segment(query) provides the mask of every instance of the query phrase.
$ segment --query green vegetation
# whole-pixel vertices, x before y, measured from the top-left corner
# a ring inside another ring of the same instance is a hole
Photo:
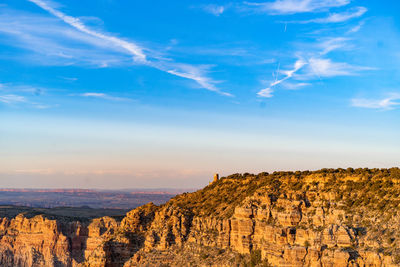
[[[262,260],[261,251],[259,250],[252,250],[250,254],[250,261],[244,264],[245,266],[254,267],[269,267],[271,266],[268,262],[267,260]]]
[[[228,218],[233,215],[235,207],[239,205],[246,197],[251,196],[257,191],[270,197],[272,203],[279,197],[284,198],[290,197],[295,200],[314,201],[315,197],[310,192],[334,193],[336,205],[340,205],[346,212],[362,207],[382,212],[398,210],[400,203],[400,168],[382,169],[357,169],[349,168],[347,169],[322,169],[317,171],[275,172],[271,174],[264,172],[257,175],[251,174],[235,174],[222,178],[199,191],[179,195],[172,199],[171,203],[191,210],[196,216],[211,216]],[[333,203],[325,202],[324,207],[328,208]],[[294,195],[288,193],[298,192]]]
[[[259,250],[252,250],[250,256],[250,264],[248,264],[252,267],[256,266],[261,263],[262,259],[261,255],[261,251]]]

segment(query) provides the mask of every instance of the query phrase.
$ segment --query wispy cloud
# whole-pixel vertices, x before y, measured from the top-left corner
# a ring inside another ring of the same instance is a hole
[[[22,105],[38,109],[45,109],[58,106],[54,104],[50,105],[44,104],[31,99],[36,97],[36,98],[45,94],[47,89],[39,87],[18,84],[4,83],[0,84],[0,102],[8,105],[17,106]]]
[[[57,104],[53,105],[49,105],[37,103],[32,103],[32,107],[36,108],[37,109],[47,109],[56,107],[60,106]]]
[[[103,93],[89,92],[85,92],[87,93],[78,94],[78,96],[85,97],[97,98],[114,101],[128,101],[133,99],[119,97],[111,96],[107,94]]]
[[[331,38],[326,38],[318,42],[317,47],[318,48],[321,50],[320,55],[325,55],[335,50],[346,48],[347,49],[348,49],[352,47],[348,44],[349,38],[339,37],[329,37]]]
[[[311,83],[299,82],[294,83],[292,82],[285,82],[283,83],[282,84],[283,88],[287,89],[288,90],[297,90],[311,85]]]
[[[330,8],[344,6],[350,3],[350,0],[278,0],[271,2],[263,2],[259,3],[251,2],[244,2],[249,6],[253,7],[255,9],[260,12],[264,12],[273,15],[287,15],[299,13],[325,11]]]
[[[142,63],[146,63],[146,56],[143,51],[143,49],[136,44],[131,42],[129,42],[113,36],[104,34],[90,29],[85,26],[80,20],[80,19],[75,17],[69,16],[51,7],[47,2],[40,0],[27,0],[37,5],[51,14],[57,17],[76,29],[82,32],[87,34],[98,38],[111,43],[115,45],[123,48],[127,51],[132,54],[134,61]]]
[[[78,78],[74,77],[65,77],[61,76],[63,77],[59,77],[67,81],[74,82],[78,80]]]
[[[360,31],[360,30],[364,24],[366,22],[362,21],[359,23],[357,23],[359,24],[353,27],[349,30],[347,32],[348,34],[355,33],[359,31]]]
[[[296,90],[312,84],[304,81],[311,81],[317,78],[320,79],[324,77],[348,76],[357,75],[360,71],[373,70],[373,68],[352,65],[344,62],[335,62],[328,58],[312,57],[307,60],[303,59],[298,59],[295,63],[293,69],[282,71],[277,71],[274,82],[273,80],[267,88],[261,90],[256,94],[260,97],[264,97],[269,98],[273,96],[273,88],[281,84],[286,89]],[[278,74],[284,74],[283,78],[278,79]],[[288,83],[289,79],[296,80],[297,82]]]
[[[46,63],[51,65],[56,64],[67,65],[83,63],[95,65],[99,67],[105,67],[123,64],[138,64],[158,69],[176,76],[192,80],[205,89],[225,95],[229,95],[215,86],[217,82],[208,76],[208,71],[201,65],[193,65],[175,62],[169,58],[161,57],[154,51],[135,42],[126,40],[107,33],[91,29],[85,25],[83,21],[78,18],[67,15],[55,8],[53,2],[42,0],[28,0],[57,18],[71,27],[67,28],[48,18],[26,14],[22,15],[17,19],[6,13],[0,13],[0,33],[15,37],[19,42],[10,39],[10,44],[34,51],[38,55],[31,60],[36,63],[48,59]],[[70,45],[72,42],[80,43],[82,45]]]
[[[365,70],[371,70],[372,68],[351,65],[347,63],[341,62],[334,62],[330,59],[324,58],[310,58],[308,62],[309,64],[309,74],[314,74],[320,77],[324,77],[345,76],[353,75],[357,74],[357,72]]]
[[[203,74],[208,71],[209,66],[206,65],[194,67],[192,65],[186,64],[174,63],[176,64],[169,64],[166,66],[160,65],[159,68],[164,70],[169,73],[177,76],[193,80],[197,82],[202,88],[206,88],[211,91],[214,91],[222,95],[227,96],[233,96],[232,94],[225,92],[219,90],[215,85],[216,81],[212,80]]]
[[[289,79],[298,71],[305,65],[308,64],[302,59],[298,59],[295,63],[293,69],[280,72],[284,74],[284,78],[278,79],[278,76],[279,72],[276,73],[275,81],[271,82],[269,86],[269,87],[266,88],[261,90],[256,94],[260,97],[264,97],[268,98],[272,97],[273,90],[272,88],[281,83]]]
[[[269,98],[273,97],[273,92],[274,92],[272,88],[272,86],[271,86],[269,87],[268,87],[259,91],[257,94],[259,97],[267,98]]]
[[[257,94],[261,97],[272,97],[273,89],[274,87],[279,85],[284,89],[294,90],[311,85],[313,81],[331,77],[359,75],[362,71],[375,70],[375,68],[354,65],[346,62],[338,62],[328,57],[329,54],[334,51],[343,50],[351,51],[355,45],[350,41],[354,41],[347,34],[346,37],[330,37],[316,38],[314,42],[308,42],[300,45],[300,48],[296,48],[297,52],[294,53],[294,56],[302,59],[296,61],[295,67],[291,70],[286,72],[277,70],[277,74],[275,77],[275,81],[272,81],[268,87],[259,91]],[[284,75],[282,79],[277,79],[279,73]],[[287,80],[293,80],[290,82]]]
[[[110,66],[132,64],[131,56],[119,47],[79,31],[67,25],[61,23],[58,19],[46,16],[42,16],[10,10],[0,12],[0,34],[3,34],[2,39],[2,43],[24,49],[34,53],[23,53],[21,60],[43,65],[78,65],[98,66],[106,64]]]
[[[211,15],[219,16],[225,12],[226,8],[227,7],[220,5],[209,4],[202,7],[202,9],[208,13],[213,14]]]
[[[367,8],[363,7],[356,7],[346,12],[336,13],[329,14],[327,17],[308,20],[306,21],[300,21],[300,23],[337,23],[346,21],[351,19],[360,17],[364,15],[367,11]]]
[[[18,93],[36,95],[41,95],[46,91],[44,88],[35,86],[27,85],[16,84],[8,83],[0,83],[0,91],[6,92],[9,93]]]
[[[355,98],[351,100],[351,105],[354,107],[373,109],[375,109],[390,110],[400,106],[400,94],[393,94],[385,98],[379,99],[377,99]]]
[[[8,94],[4,95],[0,95],[0,102],[8,104],[15,104],[20,103],[27,102],[27,99],[23,96],[12,94]]]

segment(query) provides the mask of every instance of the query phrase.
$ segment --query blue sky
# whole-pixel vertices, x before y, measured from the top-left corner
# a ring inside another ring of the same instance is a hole
[[[400,149],[400,88],[400,21],[397,16],[400,4],[395,2],[332,0],[221,1],[167,1],[77,0],[3,0],[0,4],[0,187],[70,187],[103,188],[166,187],[197,187],[207,184],[213,173],[255,172],[279,170],[315,169],[327,167],[390,167],[399,165]]]

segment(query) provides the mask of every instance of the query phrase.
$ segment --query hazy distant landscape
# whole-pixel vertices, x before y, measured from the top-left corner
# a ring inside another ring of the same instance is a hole
[[[125,216],[129,209],[111,209],[103,208],[99,209],[86,207],[64,207],[46,208],[32,207],[22,206],[4,205],[0,205],[0,218],[12,219],[19,215],[22,215],[26,218],[32,218],[38,215],[44,216],[45,218],[52,219],[60,221],[89,221],[96,218],[101,217],[107,216],[119,221]]]
[[[175,189],[171,190],[165,189],[158,189],[126,190],[122,191],[114,190],[113,191],[81,189],[0,189],[0,205],[9,205],[42,208],[69,207],[86,207],[94,209],[132,209],[150,202],[152,202],[157,205],[163,204],[176,194],[189,191],[184,189]]]

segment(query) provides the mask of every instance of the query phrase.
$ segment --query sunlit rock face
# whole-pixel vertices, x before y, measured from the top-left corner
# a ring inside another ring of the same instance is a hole
[[[245,266],[249,263],[262,266],[400,266],[400,246],[398,210],[400,190],[390,171],[375,170],[349,171],[328,170],[324,172],[288,173],[238,176],[219,179],[205,188],[194,193],[180,195],[161,206],[156,206],[151,203],[131,211],[120,221],[107,217],[98,218],[88,222],[67,221],[59,218],[46,218],[43,214],[28,219],[22,215],[12,218],[0,218],[0,266],[191,266]]]

